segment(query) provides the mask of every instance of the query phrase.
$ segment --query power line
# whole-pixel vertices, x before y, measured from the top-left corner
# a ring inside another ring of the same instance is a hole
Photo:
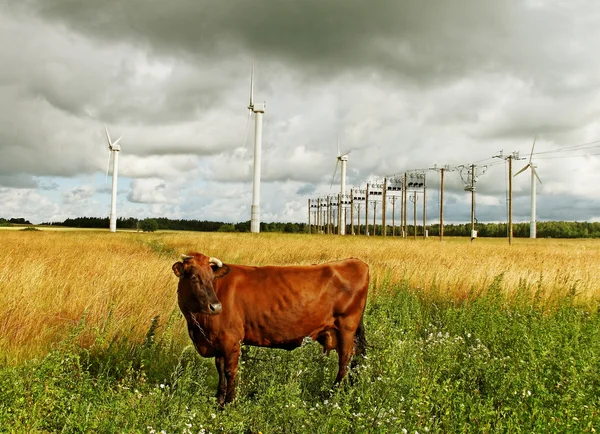
[[[593,148],[600,147],[600,139],[595,141],[589,142],[577,145],[547,151],[537,152],[533,153],[533,155],[538,155],[555,153],[566,152],[577,150],[589,149]]]
[[[600,153],[594,153],[590,154],[582,154],[576,155],[556,156],[552,156],[542,157],[536,158],[536,160],[555,159],[579,158],[582,157],[596,156],[600,155]]]

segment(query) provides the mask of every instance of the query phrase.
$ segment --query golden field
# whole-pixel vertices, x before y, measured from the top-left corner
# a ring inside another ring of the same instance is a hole
[[[122,339],[138,342],[143,339],[153,317],[159,316],[162,325],[173,313],[177,314],[176,293],[177,278],[172,273],[171,266],[183,252],[196,251],[220,258],[223,262],[262,265],[309,264],[356,256],[371,266],[372,296],[394,287],[395,283],[402,282],[432,298],[448,298],[459,301],[475,297],[501,276],[500,286],[510,297],[519,292],[549,303],[574,294],[577,303],[594,308],[600,296],[600,240],[581,240],[517,239],[511,247],[505,239],[479,239],[472,243],[467,239],[447,239],[441,244],[438,239],[419,240],[392,238],[315,235],[170,232],[149,233],[66,230],[44,230],[38,231],[0,230],[0,362],[11,363],[42,355],[53,345],[63,340],[85,314],[84,332],[79,337],[83,345],[99,333],[109,341]],[[188,339],[182,319],[178,319],[175,333],[180,339]]]

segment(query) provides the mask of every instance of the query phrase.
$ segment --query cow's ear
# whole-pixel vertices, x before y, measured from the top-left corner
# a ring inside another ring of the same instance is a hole
[[[230,271],[230,267],[228,265],[224,264],[220,267],[217,267],[216,265],[212,267],[215,280],[217,278],[225,277],[223,276],[227,275]]]
[[[174,273],[177,277],[181,277],[184,273],[184,267],[183,263],[179,262],[177,262],[173,264],[172,269]]]

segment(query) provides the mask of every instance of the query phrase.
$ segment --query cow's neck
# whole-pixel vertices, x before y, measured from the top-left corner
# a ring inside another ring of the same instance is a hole
[[[193,329],[198,330],[200,333],[204,338],[210,345],[210,346],[214,348],[214,345],[209,337],[208,333],[196,318],[196,314],[192,312],[188,311],[185,315],[186,319]]]

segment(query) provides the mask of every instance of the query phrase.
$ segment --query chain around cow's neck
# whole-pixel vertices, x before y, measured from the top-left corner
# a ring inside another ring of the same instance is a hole
[[[197,327],[200,331],[203,336],[213,348],[215,348],[213,344],[197,320],[192,312],[190,312],[190,317],[192,318],[193,322]]]

